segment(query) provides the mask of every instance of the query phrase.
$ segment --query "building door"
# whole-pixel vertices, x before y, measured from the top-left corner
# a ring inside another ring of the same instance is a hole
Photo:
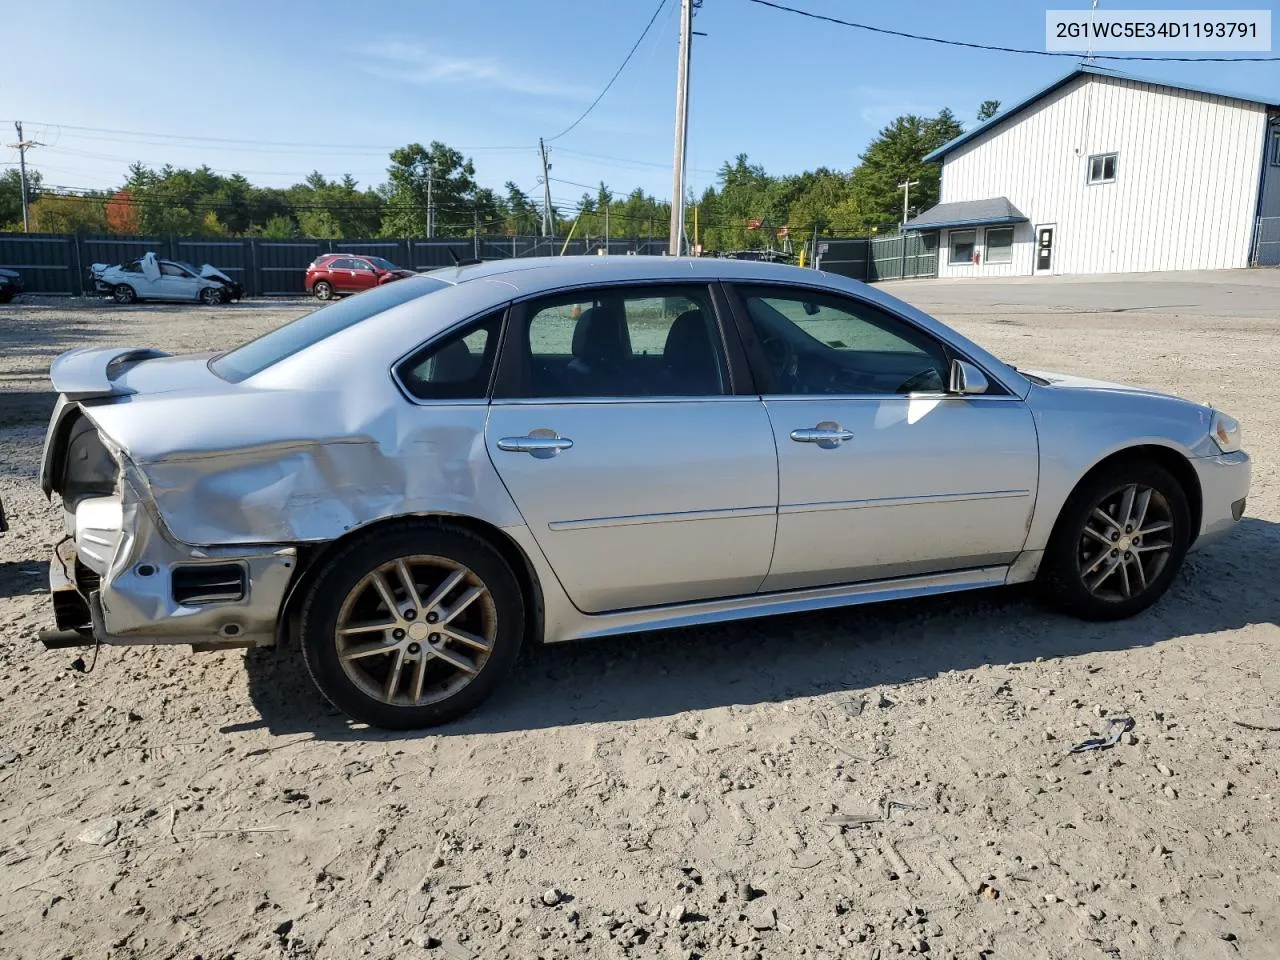
[[[1053,248],[1056,225],[1037,225],[1036,232],[1036,250],[1035,273],[1051,273],[1053,266]]]

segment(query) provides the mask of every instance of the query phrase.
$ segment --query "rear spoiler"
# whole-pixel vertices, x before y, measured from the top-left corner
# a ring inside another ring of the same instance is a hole
[[[81,348],[64,353],[54,360],[49,374],[55,390],[71,400],[78,400],[122,394],[128,392],[116,386],[114,380],[130,366],[141,361],[169,356],[164,352],[149,348]]]

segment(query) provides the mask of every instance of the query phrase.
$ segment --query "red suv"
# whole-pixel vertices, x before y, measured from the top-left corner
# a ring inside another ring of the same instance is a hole
[[[321,300],[328,300],[337,295],[355,293],[383,284],[414,275],[413,271],[401,268],[384,258],[359,255],[339,254],[324,254],[312,262],[307,269],[305,283],[306,290]]]

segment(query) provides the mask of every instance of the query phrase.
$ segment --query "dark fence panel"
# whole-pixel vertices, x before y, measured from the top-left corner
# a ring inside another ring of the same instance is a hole
[[[264,296],[287,295],[305,295],[305,270],[315,258],[328,251],[333,241],[323,240],[305,240],[273,241],[254,240],[256,263],[256,272],[258,276],[257,293]]]
[[[911,233],[887,237],[818,239],[817,244],[817,265],[820,269],[867,282],[905,278],[932,277],[937,275],[937,233]]]
[[[80,292],[81,271],[77,257],[79,251],[72,236],[54,234],[0,234],[0,266],[18,270],[22,275],[26,291],[30,293],[59,294]]]
[[[871,280],[870,253],[871,241],[865,238],[835,238],[817,240],[816,257],[810,259],[820,269],[862,281]]]
[[[93,292],[87,273],[91,263],[117,264],[153,251],[159,258],[186,261],[197,267],[209,262],[242,284],[248,296],[304,296],[306,267],[319,255],[332,252],[379,256],[418,271],[451,266],[459,260],[492,260],[525,257],[598,255],[606,250],[611,255],[665,256],[668,240],[655,237],[581,237],[487,236],[473,238],[312,240],[306,239],[133,237],[0,233],[0,265],[20,269],[30,293],[76,295]],[[907,237],[819,239],[817,265],[824,269],[862,280],[936,274],[936,235],[911,235]]]

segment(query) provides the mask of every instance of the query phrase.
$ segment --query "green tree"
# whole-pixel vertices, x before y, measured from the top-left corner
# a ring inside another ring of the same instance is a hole
[[[392,152],[387,184],[383,188],[384,205],[381,230],[382,236],[395,237],[425,236],[427,232],[429,194],[436,211],[437,235],[456,235],[470,231],[470,202],[476,188],[474,164],[459,152],[438,141],[433,141],[429,148],[413,143]],[[460,218],[465,218],[467,222],[460,225]]]
[[[18,169],[12,168],[0,173],[0,230],[22,230],[22,200],[21,177]],[[41,177],[38,171],[28,167],[27,175],[28,191],[28,202],[32,203],[40,198]]]
[[[257,234],[265,239],[290,239],[298,236],[297,224],[290,217],[282,215],[274,215],[269,218]]]
[[[939,202],[940,165],[923,161],[926,155],[963,132],[962,126],[951,111],[944,108],[935,118],[925,118],[913,114],[900,117],[881,130],[861,156],[861,164],[853,171],[852,184],[858,210],[857,223],[858,230],[876,232],[893,229],[902,218],[903,191],[899,184],[909,180],[918,182],[910,191],[911,213],[925,210]]]
[[[30,208],[31,229],[36,232],[55,233],[107,233],[107,227],[105,210],[108,197],[103,195],[62,195],[44,192]]]
[[[504,186],[506,192],[505,203],[505,232],[514,235],[529,235],[539,231],[541,220],[540,213],[531,199],[512,181],[507,181]]]
[[[1001,104],[1000,100],[991,99],[983,101],[979,107],[977,114],[978,121],[982,122],[987,120],[999,113]]]

